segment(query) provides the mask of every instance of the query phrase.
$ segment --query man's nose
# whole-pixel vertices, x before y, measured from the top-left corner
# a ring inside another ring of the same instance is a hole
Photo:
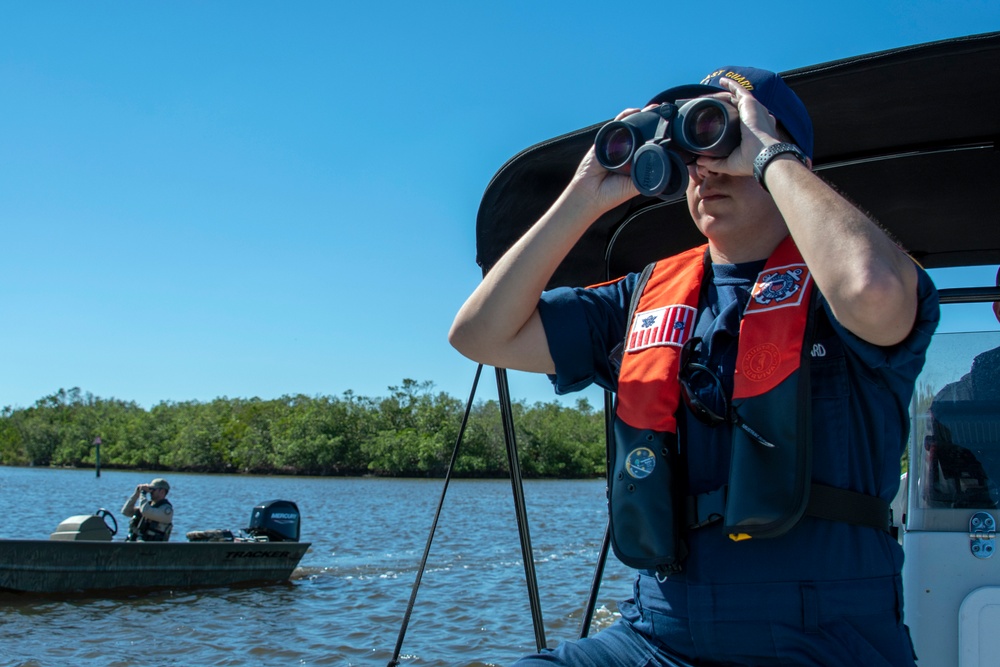
[[[718,172],[713,171],[707,167],[701,165],[696,162],[693,162],[688,165],[688,175],[694,180],[700,183],[710,176],[715,176]]]
[[[692,176],[700,181],[704,181],[707,177],[716,175],[718,172],[713,171],[707,167],[700,164],[696,161],[692,166]]]

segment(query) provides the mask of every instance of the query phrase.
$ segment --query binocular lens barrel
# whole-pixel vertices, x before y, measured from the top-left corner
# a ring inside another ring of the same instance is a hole
[[[608,122],[598,132],[595,138],[595,150],[597,159],[602,166],[610,171],[627,175],[631,172],[633,156],[644,143],[654,138],[663,118],[660,114],[651,111],[635,113],[620,120]]]
[[[633,182],[641,194],[669,199],[684,191],[688,179],[686,162],[692,162],[697,155],[725,158],[740,142],[739,117],[736,108],[712,97],[700,97],[662,105],[654,110],[636,113],[606,124],[599,130],[595,138],[595,152],[598,162],[609,171],[632,176]]]
[[[603,136],[599,135],[595,143],[597,157],[600,164],[610,171],[621,171],[628,174],[633,154],[636,148],[636,139],[634,131],[631,127],[623,123],[609,124],[602,129]]]
[[[673,129],[676,142],[682,149],[701,155],[713,157],[727,157],[740,142],[739,122],[738,111],[733,107],[715,98],[698,98],[687,102],[678,109],[677,122]]]
[[[726,119],[718,108],[708,107],[697,111],[690,120],[691,135],[695,143],[702,146],[709,146],[715,143],[720,138],[725,127]]]

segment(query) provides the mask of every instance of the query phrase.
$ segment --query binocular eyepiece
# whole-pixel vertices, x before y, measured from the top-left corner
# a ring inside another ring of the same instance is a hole
[[[598,132],[595,139],[596,156],[600,164],[610,171],[631,176],[634,184],[642,195],[672,199],[685,190],[688,182],[687,166],[700,155],[715,157],[727,157],[740,142],[739,117],[736,108],[710,96],[673,103],[664,103],[652,110],[636,113],[619,120],[607,123]]]

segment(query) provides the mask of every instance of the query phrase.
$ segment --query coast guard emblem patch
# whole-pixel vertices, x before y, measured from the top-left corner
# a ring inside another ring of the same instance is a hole
[[[746,314],[800,305],[805,294],[805,289],[811,277],[808,269],[805,264],[796,264],[781,267],[777,267],[759,275],[751,293],[752,299],[746,310]]]

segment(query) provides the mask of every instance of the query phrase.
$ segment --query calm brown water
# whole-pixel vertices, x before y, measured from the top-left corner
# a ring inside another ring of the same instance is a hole
[[[290,584],[257,588],[162,592],[138,596],[59,599],[0,594],[0,666],[253,665],[385,665],[390,661],[444,481],[163,474],[172,484],[171,499],[175,507],[174,540],[193,530],[246,527],[254,504],[271,499],[295,500],[302,513],[302,539],[313,543]],[[509,480],[452,481],[403,647],[401,665],[503,665],[534,649],[535,644]],[[524,485],[548,645],[577,636],[606,520],[603,482],[595,481],[528,481]],[[104,507],[117,513],[134,486],[159,474],[106,471],[98,479],[92,471],[0,467],[0,538],[46,538],[62,519]],[[594,626],[603,627],[614,620],[615,600],[630,594],[631,574],[610,557]]]

